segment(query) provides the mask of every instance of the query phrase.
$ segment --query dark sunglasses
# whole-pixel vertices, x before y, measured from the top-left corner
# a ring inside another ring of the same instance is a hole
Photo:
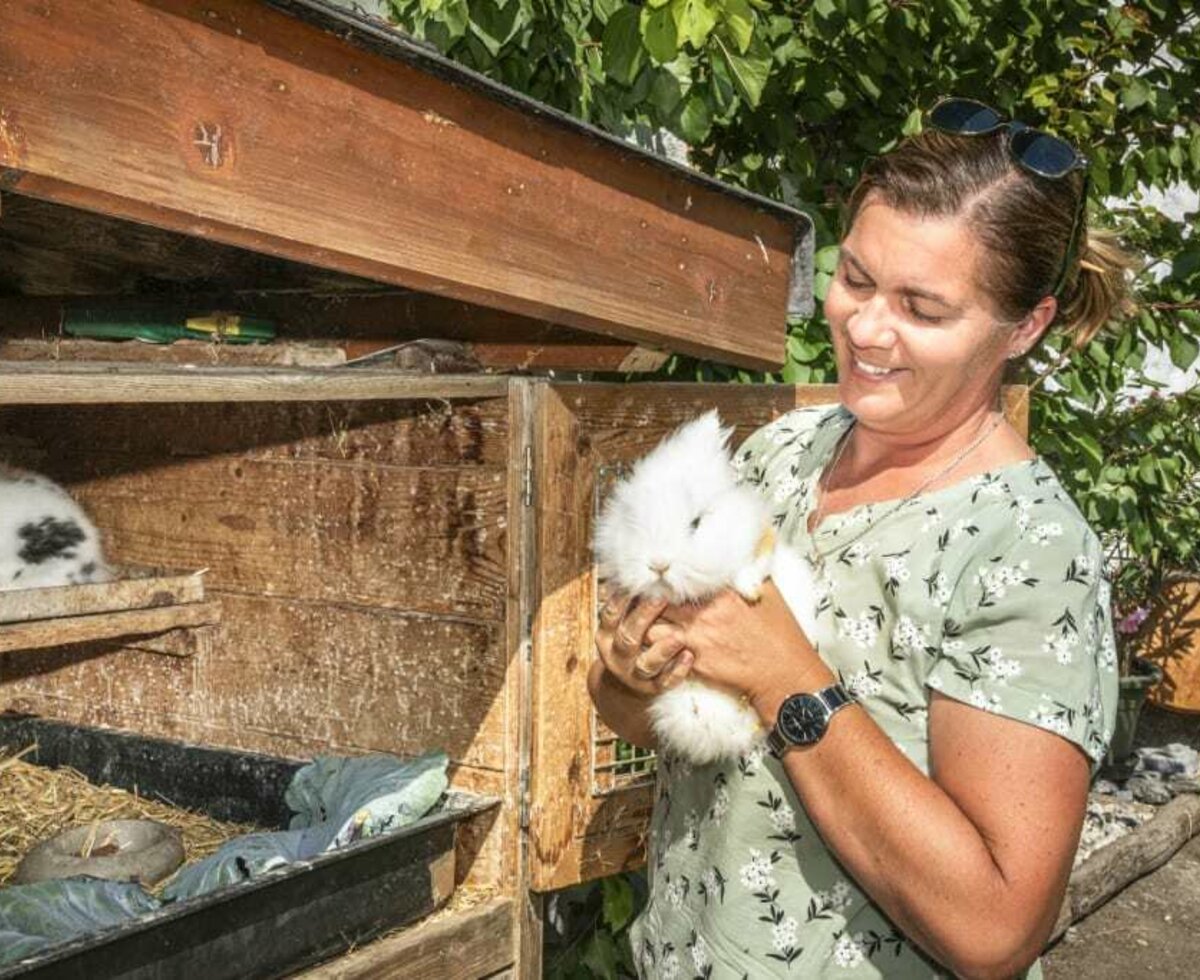
[[[992,134],[1003,128],[1007,130],[1007,148],[1013,160],[1024,169],[1038,176],[1050,179],[1062,179],[1075,170],[1084,170],[1084,184],[1079,197],[1063,262],[1051,293],[1057,297],[1064,283],[1071,259],[1075,250],[1090,185],[1087,159],[1068,143],[1060,138],[1033,128],[1017,120],[1007,120],[993,108],[972,99],[951,97],[942,99],[930,109],[927,117],[930,127],[948,134],[970,136]]]

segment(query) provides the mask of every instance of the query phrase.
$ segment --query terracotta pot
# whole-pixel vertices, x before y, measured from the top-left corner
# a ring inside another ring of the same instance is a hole
[[[1200,714],[1200,578],[1182,578],[1167,584],[1144,626],[1145,641],[1140,654],[1162,669],[1164,680],[1149,693],[1149,700],[1156,705],[1176,711]]]

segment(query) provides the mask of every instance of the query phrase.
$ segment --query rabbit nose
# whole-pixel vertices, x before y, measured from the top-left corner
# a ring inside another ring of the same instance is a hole
[[[660,576],[664,575],[670,569],[670,562],[661,559],[659,560],[652,560],[648,562],[649,568],[656,574]]]

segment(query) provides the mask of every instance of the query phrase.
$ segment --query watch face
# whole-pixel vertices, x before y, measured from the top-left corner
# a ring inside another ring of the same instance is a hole
[[[806,693],[792,696],[785,701],[781,708],[778,720],[778,727],[785,738],[794,744],[807,745],[819,741],[825,732],[828,716],[828,710],[819,698]]]

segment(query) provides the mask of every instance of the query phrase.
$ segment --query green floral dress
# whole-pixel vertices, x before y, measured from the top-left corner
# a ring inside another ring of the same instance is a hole
[[[807,526],[817,480],[852,417],[845,409],[824,407],[793,411],[753,434],[735,456],[743,477],[770,499],[782,538],[803,552],[826,554],[814,601],[818,622],[812,641],[822,657],[899,748],[924,772],[928,773],[927,714],[931,689],[979,708],[1050,730],[1080,745],[1095,763],[1103,757],[1112,729],[1117,690],[1116,657],[1099,542],[1048,467],[1040,460],[1019,462],[916,497],[902,506],[887,502],[832,515],[810,536]],[[810,822],[779,761],[762,748],[731,763],[693,766],[676,757],[660,758],[649,844],[650,901],[632,928],[633,957],[643,978],[930,977],[947,975],[896,930],[839,865]]]

